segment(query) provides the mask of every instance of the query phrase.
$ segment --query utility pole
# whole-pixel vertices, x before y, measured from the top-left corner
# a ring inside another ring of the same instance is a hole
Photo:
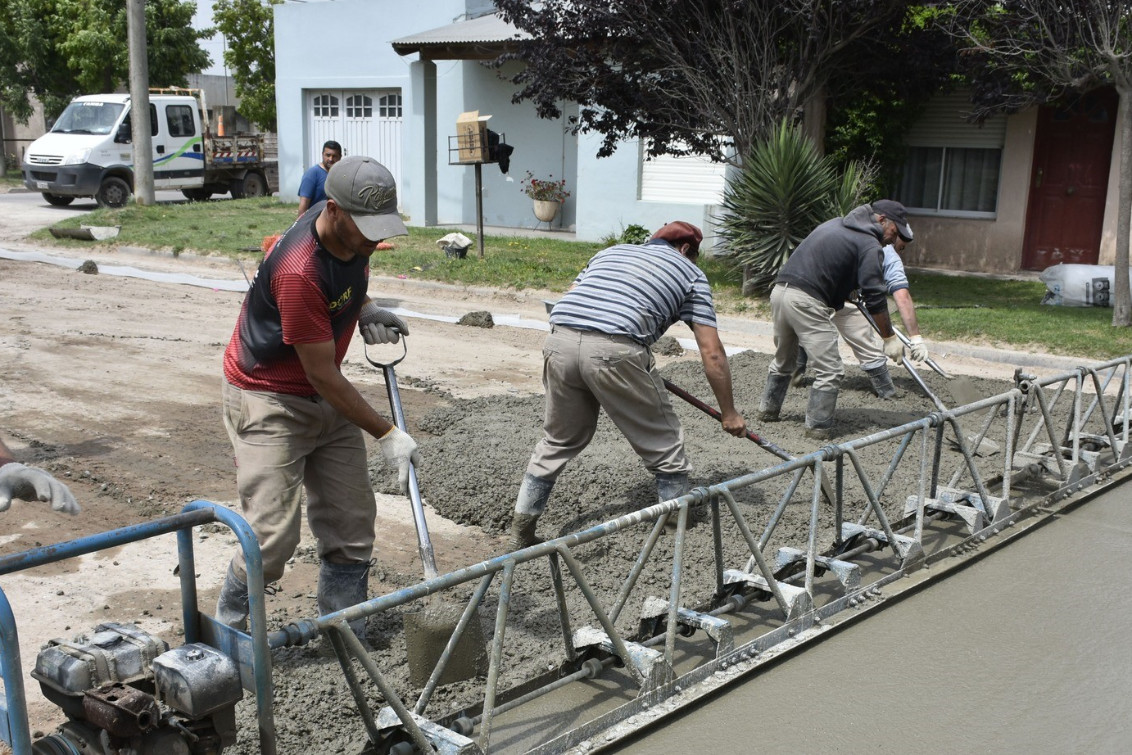
[[[145,14],[145,0],[127,0],[129,67],[135,202],[140,205],[151,205],[155,203],[154,190],[153,157],[148,89],[148,73]]]

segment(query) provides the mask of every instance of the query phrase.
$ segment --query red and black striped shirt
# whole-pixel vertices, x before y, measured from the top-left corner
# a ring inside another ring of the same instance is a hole
[[[321,246],[314,225],[323,207],[317,205],[302,216],[278,241],[259,268],[243,303],[237,324],[224,356],[224,371],[227,381],[244,390],[263,391],[305,396],[315,395],[293,345],[335,340],[335,364],[340,365],[349,346],[367,290],[369,273],[368,260],[363,255],[344,263]]]

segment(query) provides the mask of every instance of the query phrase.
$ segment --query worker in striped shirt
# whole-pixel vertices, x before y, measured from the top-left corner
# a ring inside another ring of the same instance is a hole
[[[721,410],[723,430],[738,437],[746,433],[746,422],[734,406],[730,369],[718,331],[709,283],[696,264],[703,233],[696,226],[678,220],[663,226],[645,245],[619,244],[599,252],[589,262],[550,314],[551,333],[545,340],[543,378],[545,389],[544,437],[534,449],[518,493],[509,547],[514,551],[541,542],[536,533],[537,520],[544,511],[554,483],[566,464],[583,450],[594,437],[600,410],[604,409],[656,479],[659,500],[666,501],[688,493],[690,464],[685,453],[681,426],[669,400],[650,348],[676,321],[686,322],[693,330],[706,375]]]

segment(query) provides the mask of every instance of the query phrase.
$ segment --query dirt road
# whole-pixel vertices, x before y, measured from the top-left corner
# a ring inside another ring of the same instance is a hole
[[[0,554],[105,531],[178,511],[187,501],[205,499],[233,505],[235,476],[219,412],[221,359],[242,299],[241,292],[82,272],[59,265],[0,259],[0,429],[20,460],[46,468],[70,485],[84,509],[78,517],[59,516],[41,505],[17,502],[0,520]],[[370,293],[385,304],[412,312],[408,356],[397,371],[409,428],[422,442],[422,488],[439,505],[428,513],[440,570],[447,571],[498,553],[517,483],[540,421],[541,330],[537,327],[469,327],[453,322],[470,311],[490,311],[498,322],[545,323],[544,292],[497,293],[377,278]],[[180,620],[175,541],[169,536],[0,579],[17,619],[25,672],[46,640],[90,630],[100,621],[133,622],[175,643]],[[379,492],[379,560],[370,594],[381,594],[419,579],[420,567],[408,502],[395,494],[393,474],[377,463],[375,485]],[[647,500],[637,476],[607,470],[635,466],[627,444],[599,436],[594,465],[579,461],[560,494],[590,501],[629,485]],[[240,281],[240,271],[227,260],[46,251],[96,263]],[[317,564],[309,534],[267,610],[273,616],[313,616]],[[197,558],[202,605],[211,606],[235,541],[224,529],[199,534]],[[365,362],[359,338],[342,369],[383,412],[388,406],[381,374]],[[753,417],[765,375],[765,357],[747,356],[735,366],[740,410]],[[857,384],[838,409],[848,409],[845,433],[894,419],[872,409],[873,402]],[[722,335],[728,347],[769,351],[766,324],[734,322]],[[1014,365],[938,356],[951,371],[1007,381]],[[61,716],[28,684],[33,729],[48,730]],[[706,472],[734,469],[726,454],[715,460],[707,445],[693,449]],[[686,380],[699,375],[695,353],[658,359],[663,367],[686,361]],[[593,517],[570,518],[546,521],[562,529]],[[783,431],[800,437],[798,422],[782,423]],[[25,253],[31,247],[0,242],[4,248]],[[930,411],[921,400],[906,409]],[[729,451],[750,457],[750,447]],[[805,401],[796,390],[790,402]]]

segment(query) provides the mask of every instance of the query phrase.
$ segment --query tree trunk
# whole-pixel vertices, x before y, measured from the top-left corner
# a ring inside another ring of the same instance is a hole
[[[1115,278],[1114,307],[1112,323],[1113,327],[1126,327],[1132,325],[1132,294],[1129,282],[1129,246],[1132,221],[1132,88],[1122,86],[1118,89],[1119,99],[1119,121],[1121,125],[1121,149],[1118,191],[1119,195],[1115,250],[1114,274]]]

